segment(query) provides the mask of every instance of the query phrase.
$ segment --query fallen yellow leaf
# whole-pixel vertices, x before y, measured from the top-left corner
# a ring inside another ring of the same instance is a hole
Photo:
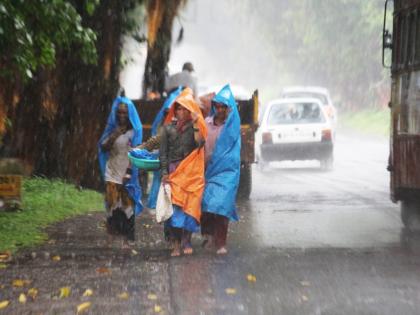
[[[10,302],[6,300],[2,301],[0,303],[0,309],[2,309],[6,308],[9,304]]]
[[[60,293],[59,298],[66,298],[70,295],[71,289],[68,287],[64,287],[60,288]]]
[[[62,258],[58,255],[54,256],[52,258],[53,261],[60,261],[61,259]]]
[[[35,288],[30,288],[27,293],[27,295],[31,297],[33,299],[35,299],[38,293],[38,290]]]
[[[309,287],[310,286],[310,282],[308,281],[301,281],[300,284],[305,287]]]
[[[162,310],[161,306],[155,304],[154,307],[154,312],[157,313],[161,312]]]
[[[236,294],[236,289],[234,288],[226,288],[225,291],[228,295],[232,295]]]
[[[85,302],[77,306],[77,314],[79,314],[83,312],[91,306],[91,302]]]
[[[132,249],[132,251],[131,251],[133,255],[137,255],[138,253],[136,250]]]
[[[2,262],[7,261],[11,259],[11,252],[9,251],[5,251],[7,252],[1,252],[0,255],[0,262]]]
[[[126,292],[122,292],[124,293],[118,294],[118,298],[125,300],[127,300],[129,298],[129,294]]]
[[[250,282],[256,282],[256,276],[251,274],[247,274],[247,280]]]
[[[157,300],[157,298],[156,294],[148,294],[147,297],[149,300]]]
[[[14,281],[13,279],[12,285],[15,287],[22,287],[31,283],[31,281],[29,280],[15,279]]]
[[[96,271],[97,272],[103,274],[107,274],[111,273],[111,269],[110,271],[108,268],[104,267],[99,267],[101,268],[97,268]]]
[[[19,299],[19,302],[23,304],[26,303],[27,299],[24,293],[21,293],[19,296],[18,301]]]
[[[302,301],[307,302],[309,300],[307,296],[303,295],[302,295],[301,299],[302,297]]]
[[[90,289],[86,289],[84,293],[83,292],[83,296],[92,296],[93,295],[93,291]]]
[[[0,269],[4,269],[7,268],[7,265],[3,263],[0,263]]]

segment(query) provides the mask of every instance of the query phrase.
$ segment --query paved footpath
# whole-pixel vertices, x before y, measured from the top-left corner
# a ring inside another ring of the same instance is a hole
[[[19,252],[5,268],[0,270],[0,301],[9,300],[10,304],[7,308],[0,310],[0,314],[76,314],[78,306],[88,301],[91,305],[82,312],[88,314],[169,314],[173,313],[170,301],[170,292],[169,251],[162,235],[163,227],[153,222],[153,215],[144,212],[136,221],[136,244],[132,250],[121,250],[121,240],[115,240],[111,246],[107,245],[102,212],[76,217],[57,224],[48,228],[49,240],[45,245]],[[37,293],[34,299],[27,295],[30,288],[35,288]],[[19,297],[22,292],[28,297],[26,303],[19,303]],[[87,289],[91,290],[91,296],[83,296]],[[180,257],[180,262],[186,258]]]

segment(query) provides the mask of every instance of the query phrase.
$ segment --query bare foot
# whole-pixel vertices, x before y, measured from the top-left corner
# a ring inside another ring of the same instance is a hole
[[[122,249],[126,250],[131,248],[129,242],[127,240],[123,240],[122,245]]]
[[[216,251],[216,254],[221,255],[227,254],[228,251],[227,250],[224,246],[220,248]]]
[[[171,257],[177,257],[181,255],[179,248],[175,249],[173,249],[171,253]]]
[[[193,248],[191,247],[186,247],[183,249],[183,253],[186,255],[191,255],[193,252]]]
[[[173,244],[173,249],[171,253],[171,257],[177,257],[181,255],[180,247],[181,249],[180,243],[175,241]]]

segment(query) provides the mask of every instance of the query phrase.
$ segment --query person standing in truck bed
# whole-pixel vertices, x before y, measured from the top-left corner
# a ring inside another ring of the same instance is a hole
[[[191,62],[185,62],[182,68],[182,71],[168,77],[165,81],[165,91],[169,94],[175,89],[176,89],[180,86],[185,87],[183,88],[189,87],[192,91],[194,98],[198,98],[197,91],[197,79],[191,74],[194,72],[194,68]]]

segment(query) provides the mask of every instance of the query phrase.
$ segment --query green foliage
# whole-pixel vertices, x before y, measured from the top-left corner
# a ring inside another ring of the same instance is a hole
[[[387,85],[388,73],[382,69],[381,60],[381,38],[384,0],[302,0],[298,1],[290,0],[247,0],[247,5],[241,4],[247,8],[251,20],[256,20],[261,36],[265,37],[271,54],[275,57],[273,67],[283,70],[279,73],[283,78],[283,84],[311,85],[319,85],[328,87],[335,96],[340,98],[345,105],[362,108],[363,104],[374,104],[378,98],[377,90],[380,85]]]
[[[92,16],[94,12],[96,7],[99,5],[100,1],[101,0],[86,0],[85,3],[85,9],[88,14],[88,15]]]
[[[9,250],[13,251],[20,247],[24,247],[31,246],[42,243],[47,237],[41,230],[48,225],[72,216],[86,213],[90,211],[97,211],[103,208],[103,199],[100,193],[89,190],[79,190],[73,185],[68,184],[60,180],[49,180],[41,178],[34,178],[32,179],[25,179],[23,185],[23,210],[16,212],[0,212],[0,251]]]
[[[76,47],[75,51],[85,63],[94,64],[97,58],[97,54],[95,45],[96,35],[91,29],[82,25],[82,18],[70,1],[62,0],[54,0],[50,1],[38,0],[27,1],[23,0],[3,0],[0,4],[0,63],[1,67],[0,74],[5,77],[11,77],[17,74],[24,79],[31,78],[34,72],[41,66],[53,66],[56,61],[57,53],[61,50],[69,50]],[[85,4],[85,10],[91,16],[100,0],[87,0]]]

